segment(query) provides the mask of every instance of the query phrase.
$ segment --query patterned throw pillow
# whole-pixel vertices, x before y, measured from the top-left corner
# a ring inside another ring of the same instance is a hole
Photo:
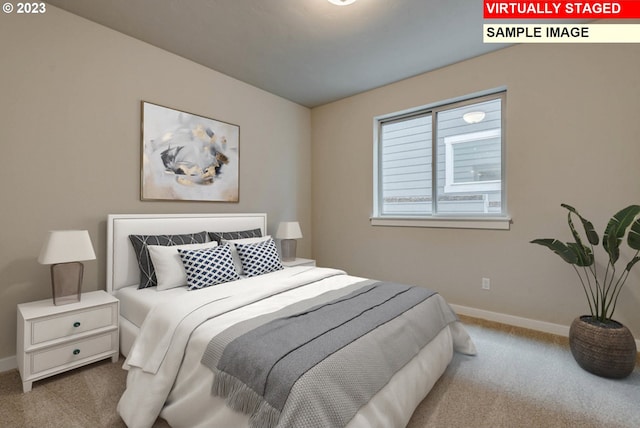
[[[200,244],[193,244],[166,246],[148,245],[147,247],[153,263],[156,275],[157,283],[157,290],[161,291],[176,287],[185,286],[187,283],[187,278],[183,263],[179,255],[178,250],[199,250],[217,247],[219,245],[214,240]]]
[[[232,240],[237,239],[248,238],[261,237],[262,235],[261,229],[257,228],[258,229],[245,230],[241,231],[223,232],[208,232],[209,238],[213,241],[215,241],[221,244],[223,240]]]
[[[138,287],[140,289],[158,285],[154,267],[146,245],[159,245],[166,246],[190,244],[202,243],[206,242],[207,235],[204,231],[198,233],[179,235],[130,235],[129,237],[134,249],[140,271],[140,283]]]
[[[240,244],[250,244],[267,241],[271,239],[270,234],[264,237],[246,238],[230,240],[223,240],[222,242],[230,243],[233,260],[236,266],[236,270],[240,275],[244,275],[243,266],[241,261],[237,250],[235,245],[239,243]]]
[[[243,267],[244,274],[249,277],[256,276],[284,269],[273,238],[268,240],[263,242],[248,244],[244,244],[236,243],[235,245],[241,260]]]
[[[208,249],[196,250],[185,250],[179,249],[178,252],[183,262],[187,278],[188,289],[193,290],[240,279],[236,271],[229,244],[222,244],[224,245]]]

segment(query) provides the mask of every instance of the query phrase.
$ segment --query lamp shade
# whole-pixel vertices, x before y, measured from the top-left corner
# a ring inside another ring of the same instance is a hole
[[[276,235],[276,238],[281,239],[298,239],[303,237],[302,233],[298,222],[280,222]]]
[[[37,261],[42,264],[54,264],[88,260],[92,260],[96,258],[89,234],[87,230],[64,230],[60,231],[50,231],[46,241],[42,248]]]

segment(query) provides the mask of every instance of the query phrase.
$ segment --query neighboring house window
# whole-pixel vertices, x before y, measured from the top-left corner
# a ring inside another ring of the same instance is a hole
[[[445,103],[382,117],[376,119],[376,129],[374,179],[374,207],[373,224],[390,224],[389,219],[404,220],[502,220],[501,228],[508,228],[508,219],[506,214],[504,160],[504,113],[506,92],[502,91],[479,97]]]
[[[465,192],[501,192],[501,132],[500,128],[488,130],[448,136],[444,138],[445,148],[445,180],[444,193]]]

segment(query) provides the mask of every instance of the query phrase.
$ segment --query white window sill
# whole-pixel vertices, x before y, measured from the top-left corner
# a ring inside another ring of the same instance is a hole
[[[370,220],[372,226],[405,227],[449,228],[474,229],[510,230],[511,218],[507,217],[466,218],[462,217],[458,218],[453,217],[441,218],[398,218],[372,217]]]

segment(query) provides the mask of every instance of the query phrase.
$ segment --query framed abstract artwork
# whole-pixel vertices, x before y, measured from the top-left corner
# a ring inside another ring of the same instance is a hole
[[[240,126],[142,101],[141,185],[141,200],[239,202],[239,158]]]

